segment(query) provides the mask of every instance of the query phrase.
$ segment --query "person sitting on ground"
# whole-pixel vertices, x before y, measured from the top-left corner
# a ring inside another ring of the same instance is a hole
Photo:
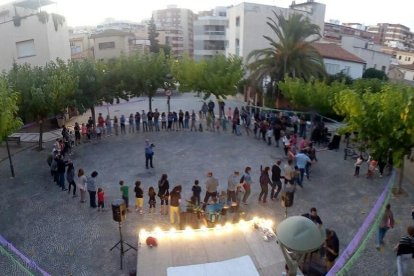
[[[317,209],[314,207],[313,206],[310,210],[310,213],[303,214],[301,215],[311,220],[320,227],[323,225],[323,224],[320,218],[317,213]]]
[[[339,241],[335,231],[334,231],[330,229],[326,229],[326,238],[324,246],[325,252],[326,271],[329,271],[335,263],[335,261],[339,254]]]

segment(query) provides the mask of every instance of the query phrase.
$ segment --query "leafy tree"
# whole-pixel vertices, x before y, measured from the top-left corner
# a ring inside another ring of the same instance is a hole
[[[342,71],[333,75],[329,75],[326,77],[326,81],[329,85],[334,82],[336,81],[343,82],[348,85],[350,85],[354,82],[352,78],[348,75]]]
[[[286,19],[285,17],[274,12],[275,19],[268,17],[268,26],[275,32],[275,37],[264,36],[265,39],[269,41],[270,47],[252,51],[247,58],[253,61],[248,64],[248,69],[251,70],[251,79],[260,84],[266,78],[270,77],[272,81],[278,82],[279,80],[283,80],[285,76],[302,78],[306,80],[325,75],[325,70],[322,58],[318,52],[312,45],[313,42],[320,38],[320,29],[318,25],[312,24],[308,18],[296,12]]]
[[[77,78],[69,73],[67,65],[60,59],[55,62],[50,62],[44,67],[31,67],[28,65],[19,65],[15,64],[8,75],[9,80],[14,90],[20,93],[22,101],[21,104],[24,113],[30,118],[36,119],[39,125],[39,149],[42,149],[43,127],[43,121],[47,116],[62,113],[65,108],[71,105],[75,90],[77,86]]]
[[[347,89],[342,91],[336,95],[334,108],[337,113],[344,116],[347,124],[343,131],[358,132],[358,136],[365,144],[375,158],[380,158],[384,159],[389,149],[392,149],[392,154],[395,166],[401,169],[398,182],[398,192],[401,192],[401,188],[405,156],[410,156],[414,143],[414,91],[412,87],[404,86],[400,86],[388,84],[384,86],[378,93],[366,92],[362,94],[352,89]]]
[[[351,87],[360,93],[371,92],[376,93],[381,91],[384,85],[388,84],[386,83],[388,82],[374,78],[370,78],[372,79],[358,79],[354,81]]]
[[[149,110],[152,110],[152,100],[158,88],[163,88],[166,76],[170,73],[169,62],[163,52],[158,53],[152,53],[144,55],[140,55],[138,54],[121,60],[122,67],[121,80],[121,87],[132,96],[139,96],[144,95],[148,96],[149,104]]]
[[[78,81],[78,85],[75,90],[73,105],[81,114],[90,109],[93,120],[95,121],[96,116],[95,111],[95,106],[100,105],[104,102],[112,103],[115,98],[124,97],[116,88],[116,87],[120,79],[116,76],[120,73],[116,70],[120,67],[113,64],[110,66],[106,63],[99,61],[85,59],[80,61],[71,61],[69,64],[69,69],[72,75],[77,77]]]
[[[157,31],[156,25],[152,16],[150,22],[149,20],[148,29],[148,36],[150,43],[150,52],[153,53],[159,53],[160,51],[160,47],[159,42],[157,38],[159,35],[159,33]]]
[[[237,87],[243,76],[242,60],[238,57],[234,56],[226,57],[222,55],[216,55],[214,57],[197,62],[187,57],[177,61],[172,62],[172,72],[175,78],[180,84],[181,90],[188,91],[195,91],[204,94],[204,98],[208,98],[212,94],[218,99],[226,98],[229,95],[233,95],[237,93]]]
[[[0,76],[0,142],[17,129],[22,125],[22,121],[18,116],[18,110],[19,94],[12,89],[9,84],[5,76]]]
[[[302,79],[288,77],[284,81],[279,83],[279,86],[283,94],[295,107],[299,109],[318,112],[325,116],[331,117],[335,114],[333,107],[335,96],[341,91],[349,87],[343,82],[337,82],[339,81],[332,82],[329,86],[326,82],[318,80],[310,81],[305,81]]]
[[[376,68],[369,68],[367,69],[366,69],[362,76],[362,78],[369,79],[377,79],[385,81],[389,80],[388,79],[388,78],[384,71],[375,69]]]

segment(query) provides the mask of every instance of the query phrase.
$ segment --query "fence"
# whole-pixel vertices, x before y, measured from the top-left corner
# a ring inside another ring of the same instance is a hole
[[[50,274],[46,272],[42,269],[32,260],[27,257],[16,248],[2,236],[0,234],[0,258],[7,261],[1,261],[0,264],[1,264],[0,268],[4,274],[2,275],[35,275],[50,276]]]

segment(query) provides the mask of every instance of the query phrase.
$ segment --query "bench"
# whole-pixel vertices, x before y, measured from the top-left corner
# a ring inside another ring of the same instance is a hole
[[[21,144],[21,138],[19,137],[7,137],[7,141],[10,142],[16,142],[16,144],[20,146]]]

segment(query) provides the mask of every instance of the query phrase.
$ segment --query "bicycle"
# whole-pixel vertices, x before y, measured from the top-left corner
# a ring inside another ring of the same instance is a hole
[[[361,149],[358,151],[351,147],[346,147],[344,150],[344,160],[347,160],[348,155],[349,156],[353,159],[355,160],[360,156],[361,156],[363,160],[368,160],[369,156],[369,154],[362,149]]]

